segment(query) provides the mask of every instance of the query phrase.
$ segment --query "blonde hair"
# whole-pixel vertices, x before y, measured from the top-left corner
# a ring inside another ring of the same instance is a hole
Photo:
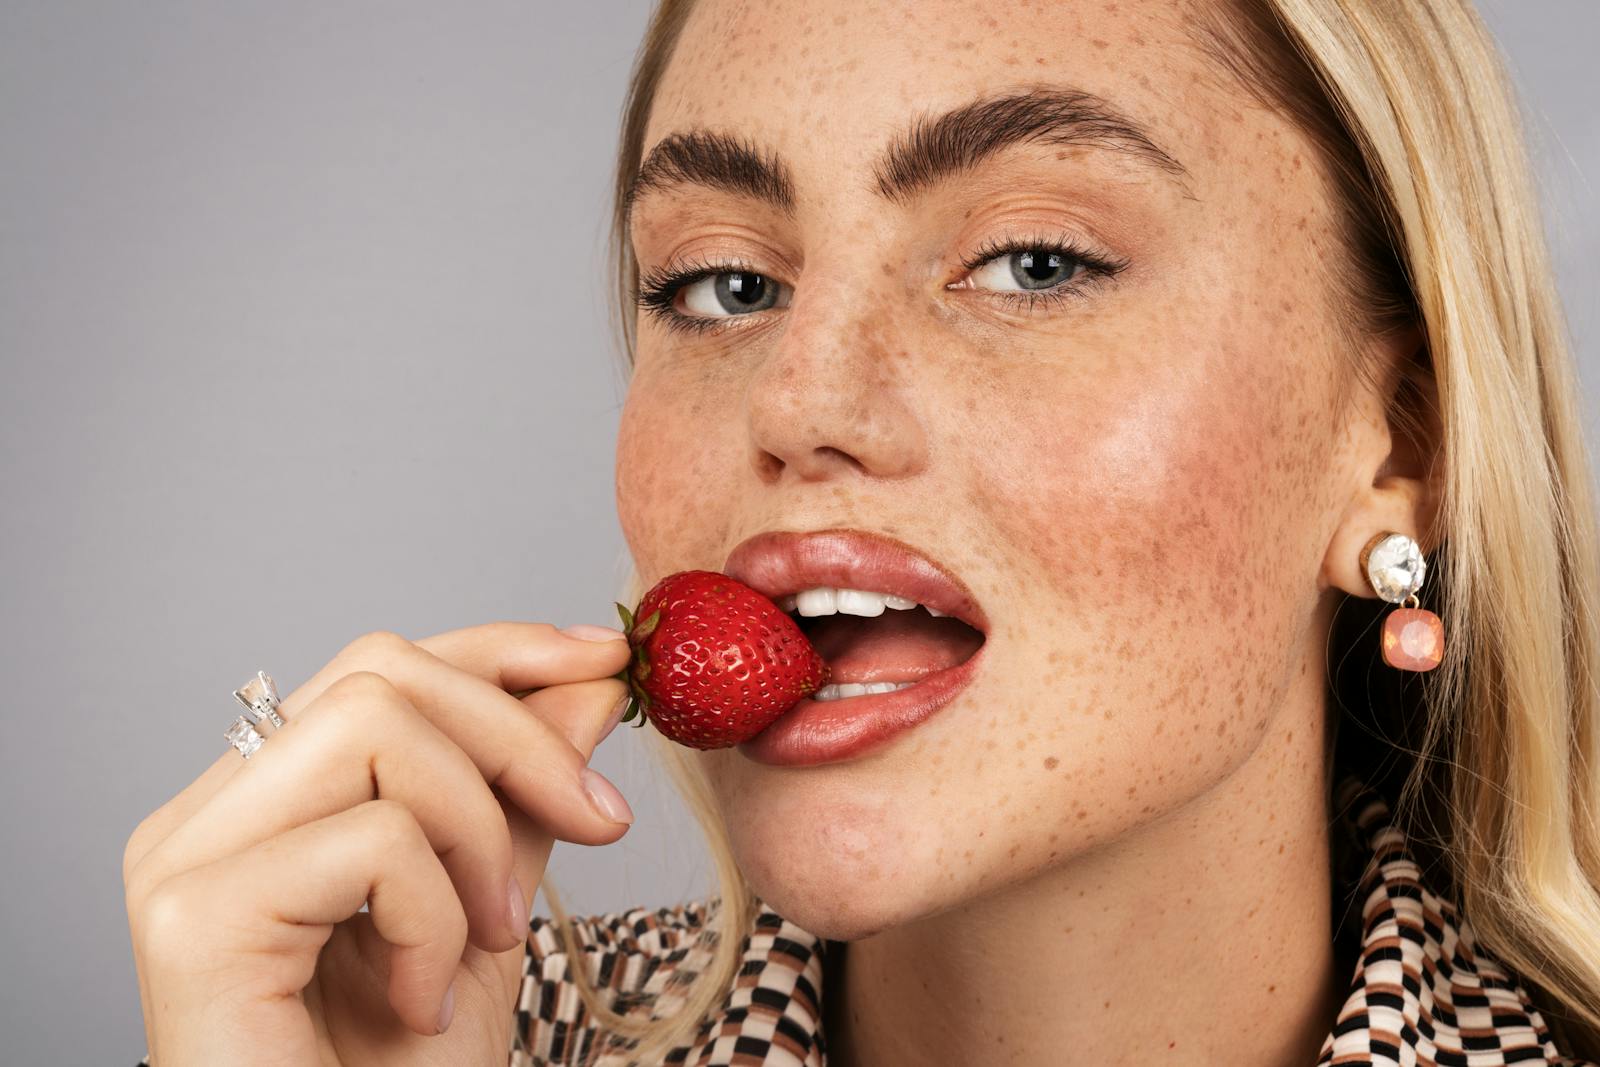
[[[1592,672],[1600,650],[1594,607],[1600,574],[1590,462],[1582,434],[1577,381],[1512,88],[1495,45],[1469,0],[1237,0],[1197,23],[1200,46],[1261,101],[1295,121],[1316,143],[1338,201],[1353,266],[1341,276],[1351,339],[1416,323],[1425,342],[1418,362],[1403,368],[1393,417],[1403,428],[1420,424],[1412,406],[1430,395],[1406,384],[1425,380],[1437,386],[1442,491],[1430,585],[1449,638],[1444,662],[1404,693],[1395,685],[1376,717],[1400,724],[1408,759],[1396,811],[1419,841],[1437,848],[1445,886],[1487,949],[1518,974],[1566,1053],[1600,1059],[1600,708]],[[756,902],[739,869],[698,759],[650,731],[654,745],[704,831],[720,883],[715,920],[705,932],[711,959],[669,1019],[620,1015],[605,1006],[581,966],[571,968],[581,998],[604,1032],[632,1041],[627,1061],[650,1064],[689,1040],[732,983]],[[611,223],[623,349],[633,365],[638,274],[624,208],[656,90],[694,1],[661,0],[638,52],[625,104]],[[546,896],[571,961],[582,959],[558,898],[547,883]],[[622,597],[631,604],[644,592],[635,571]]]

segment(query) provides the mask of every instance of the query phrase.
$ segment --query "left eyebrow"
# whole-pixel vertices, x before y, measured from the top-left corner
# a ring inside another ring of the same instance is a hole
[[[1033,143],[1101,148],[1124,153],[1176,181],[1187,192],[1185,167],[1158,145],[1143,126],[1096,95],[1067,86],[1045,86],[1029,90],[982,98],[932,118],[918,117],[907,132],[894,138],[874,168],[878,194],[892,202],[903,203],[919,192],[1012,146]]]
[[[941,181],[973,167],[1009,147],[1031,143],[1092,147],[1125,153],[1175,181],[1188,193],[1185,167],[1159,146],[1144,127],[1094,94],[1064,86],[1046,86],[981,98],[935,116],[917,116],[906,131],[894,137],[873,167],[875,191],[886,200],[902,204]],[[643,160],[626,193],[625,209],[629,217],[646,194],[691,184],[756,198],[791,216],[796,206],[795,183],[784,159],[733,135],[702,129],[671,133],[656,143]]]

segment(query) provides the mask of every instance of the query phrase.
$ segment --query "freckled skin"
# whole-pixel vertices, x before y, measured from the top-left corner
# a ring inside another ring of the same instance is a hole
[[[715,335],[676,334],[645,314],[618,443],[616,500],[624,532],[646,584],[676,570],[719,567],[734,544],[760,529],[857,526],[906,538],[962,574],[991,618],[984,669],[957,701],[887,747],[860,759],[802,770],[761,766],[730,750],[701,753],[743,870],[761,897],[807,930],[851,943],[848,990],[836,1000],[839,1063],[914,1062],[929,1048],[973,1050],[948,1062],[1047,1062],[1051,1042],[1073,1041],[1089,1062],[1258,1062],[1313,1059],[1345,977],[1326,973],[1326,840],[1322,824],[1324,646],[1339,589],[1326,579],[1323,560],[1388,447],[1378,407],[1339,407],[1344,366],[1325,263],[1337,254],[1330,195],[1309,141],[1212,74],[1185,39],[1184,3],[1057,1],[982,9],[945,0],[751,5],[705,0],[694,13],[663,80],[645,143],[700,123],[739,134],[785,157],[796,181],[793,222],[755,203],[698,190],[645,201],[633,235],[645,269],[681,258],[749,258],[792,291],[792,301]],[[875,196],[870,162],[906,121],[1027,80],[1074,83],[1141,120],[1186,167],[1185,188],[1115,152],[1070,145],[1014,152],[903,207]],[[982,241],[1043,229],[1127,259],[1128,269],[1074,300],[1029,313],[943,286],[971,275],[960,264]],[[1237,923],[1257,939],[1225,990],[1194,988]],[[928,997],[986,995],[983,1021],[954,1003],[934,1014],[902,976],[911,960],[942,977]],[[1038,1023],[1046,1002],[1106,1005],[1051,1026]],[[1275,1012],[1241,1040],[1235,1023],[1271,989]],[[1151,998],[1160,998],[1162,1026],[1149,1027]],[[1010,1034],[1003,1060],[993,1059],[997,1032]],[[994,974],[973,962],[990,944]],[[1060,959],[1096,961],[1061,974]]]

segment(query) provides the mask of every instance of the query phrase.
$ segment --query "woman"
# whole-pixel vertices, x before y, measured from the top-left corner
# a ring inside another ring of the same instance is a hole
[[[796,605],[839,682],[907,682],[962,664],[960,685],[807,701],[808,728],[703,753],[657,741],[707,830],[722,888],[704,901],[583,917],[525,918],[554,838],[603,845],[627,831],[627,802],[584,762],[616,721],[627,647],[616,635],[503,622],[410,641],[386,632],[357,639],[281,703],[289,729],[245,762],[231,752],[136,829],[124,865],[150,1048],[155,1064],[344,1062],[787,1064],[1589,1063],[1600,1057],[1600,720],[1594,691],[1596,538],[1576,389],[1507,83],[1468,0],[1135,0],[1004,5],[663,0],[629,87],[617,180],[616,248],[631,376],[617,453],[617,508],[637,569],[628,597],[680,569],[724,570]],[[922,604],[863,619],[837,613],[836,589],[927,591]],[[1380,631],[1407,645],[1379,656]]]

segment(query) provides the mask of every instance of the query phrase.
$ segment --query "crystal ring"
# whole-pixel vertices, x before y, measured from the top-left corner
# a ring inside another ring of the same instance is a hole
[[[285,722],[277,710],[280,701],[273,679],[263,671],[258,671],[256,676],[234,692],[234,696],[246,708],[246,713],[238,717],[225,733],[225,737],[247,760],[266,739],[256,728],[264,722],[270,723],[274,730],[284,727]]]

